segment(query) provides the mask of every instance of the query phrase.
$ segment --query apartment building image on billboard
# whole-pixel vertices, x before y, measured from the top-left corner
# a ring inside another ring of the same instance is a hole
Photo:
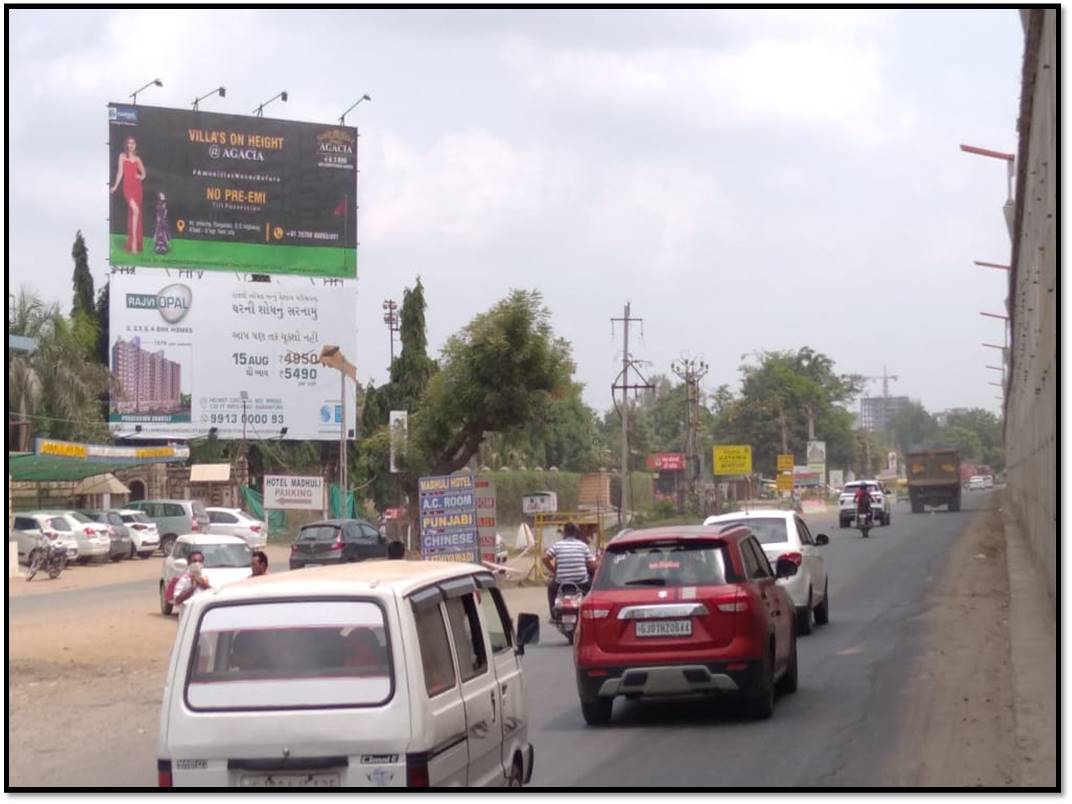
[[[113,410],[119,413],[150,414],[173,414],[188,409],[181,392],[181,364],[165,357],[164,350],[149,351],[142,348],[141,338],[137,337],[127,340],[119,337],[112,347],[112,372],[116,385],[113,395]]]

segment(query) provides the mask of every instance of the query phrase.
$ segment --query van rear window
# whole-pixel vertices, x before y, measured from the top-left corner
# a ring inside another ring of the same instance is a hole
[[[367,601],[325,600],[321,601],[266,603],[216,606],[206,610],[199,624],[186,687],[186,702],[194,710],[229,710],[376,706],[387,702],[393,694],[393,672],[383,611],[377,604]]]

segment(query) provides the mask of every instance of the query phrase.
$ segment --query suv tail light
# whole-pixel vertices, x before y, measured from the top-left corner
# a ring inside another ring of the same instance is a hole
[[[430,787],[428,764],[426,755],[421,755],[407,754],[406,759],[406,786],[410,788],[426,788]]]
[[[779,556],[777,560],[784,558],[790,560],[799,567],[802,563],[803,558],[802,553],[793,551],[791,552],[786,552]]]
[[[44,530],[41,534],[50,540],[54,540],[58,538],[58,534],[56,531],[48,530]]]
[[[582,619],[595,620],[604,619],[608,617],[610,613],[610,609],[604,608],[590,608],[582,607],[580,612]]]
[[[747,612],[749,609],[747,597],[739,593],[735,593],[731,595],[725,595],[715,598],[715,605],[719,611],[727,613],[738,613]]]
[[[158,787],[163,788],[173,788],[171,761],[170,759],[158,759],[157,763],[158,769]]]
[[[259,524],[253,524],[249,526],[251,531],[259,534],[262,529],[262,526]]]

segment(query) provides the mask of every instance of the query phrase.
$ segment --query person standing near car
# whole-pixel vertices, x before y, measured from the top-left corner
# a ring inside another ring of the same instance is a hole
[[[563,529],[563,538],[549,547],[542,558],[543,563],[553,576],[548,585],[548,601],[552,619],[554,615],[554,603],[558,590],[562,583],[574,583],[585,593],[589,592],[592,576],[596,568],[596,559],[590,548],[583,539],[579,528],[574,522],[568,522]]]
[[[251,577],[255,577],[267,574],[268,570],[268,556],[262,551],[258,550],[251,553]]]

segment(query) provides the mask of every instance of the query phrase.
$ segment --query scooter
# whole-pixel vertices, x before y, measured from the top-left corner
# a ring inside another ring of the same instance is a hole
[[[857,512],[856,518],[857,522],[857,526],[860,531],[863,538],[868,538],[870,529],[873,527],[873,513],[869,511],[863,513]]]
[[[579,610],[584,593],[583,589],[577,584],[569,581],[561,583],[557,591],[552,613],[554,625],[566,639],[569,644],[573,643],[578,620]]]

